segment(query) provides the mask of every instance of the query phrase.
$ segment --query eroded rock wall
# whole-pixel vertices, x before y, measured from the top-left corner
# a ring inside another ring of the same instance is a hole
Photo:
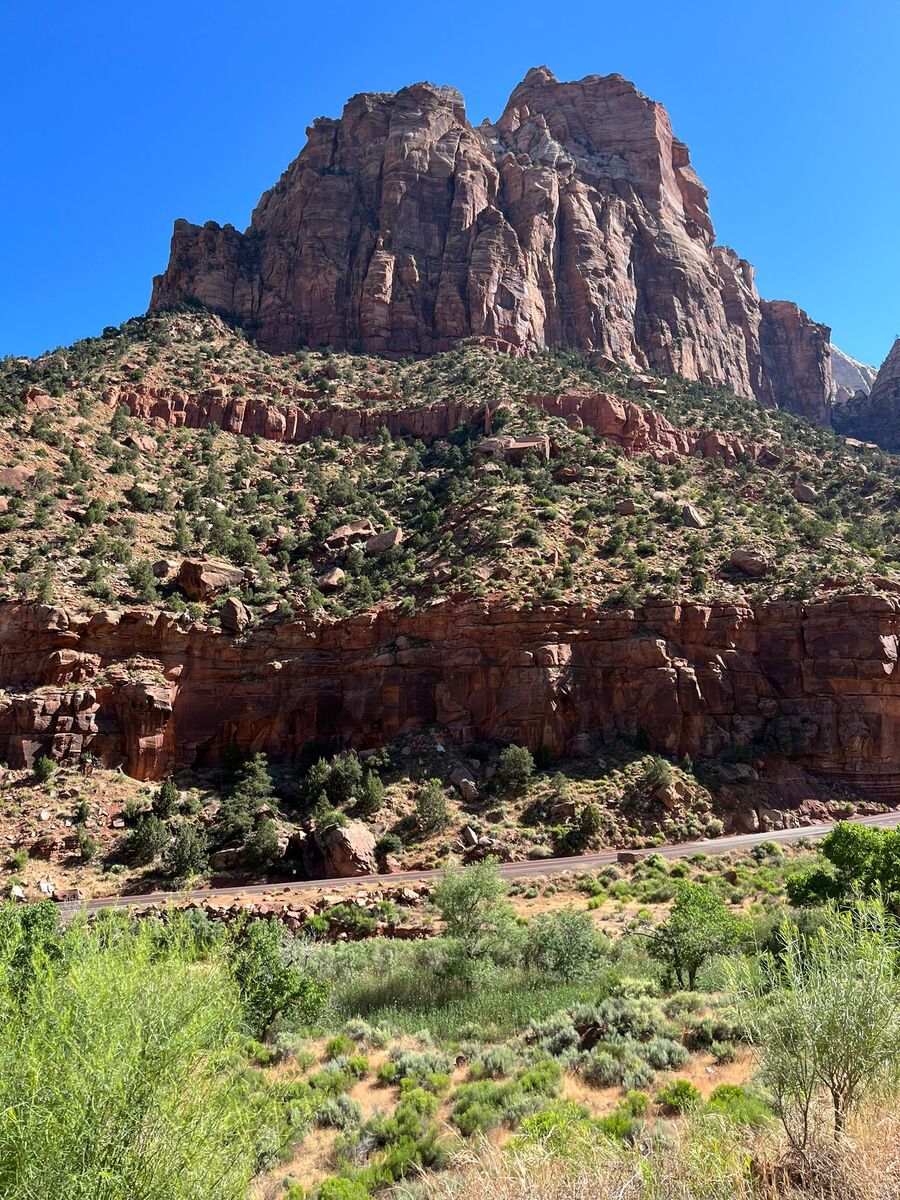
[[[892,599],[860,594],[819,604],[779,603],[758,608],[670,603],[618,614],[562,605],[525,610],[489,601],[444,601],[409,617],[385,610],[325,624],[309,619],[262,626],[240,638],[168,613],[138,610],[78,616],[53,607],[0,604],[0,755],[15,766],[30,763],[41,752],[75,759],[84,749],[140,778],[162,778],[176,766],[216,761],[231,743],[287,761],[312,742],[326,749],[375,747],[412,728],[438,723],[462,744],[487,736],[564,753],[581,733],[601,738],[644,731],[654,748],[702,759],[733,743],[747,745],[766,736],[808,768],[852,779],[885,780],[900,778],[900,674],[897,664],[900,606]]]

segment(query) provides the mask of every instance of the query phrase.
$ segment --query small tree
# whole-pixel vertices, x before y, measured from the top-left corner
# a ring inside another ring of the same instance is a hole
[[[153,802],[153,812],[163,820],[167,820],[175,814],[179,800],[179,794],[178,789],[172,777],[168,777],[162,784]]]
[[[419,792],[416,803],[416,820],[423,834],[428,835],[440,832],[446,828],[449,822],[449,812],[446,799],[439,779],[430,779]]]
[[[206,832],[193,823],[185,823],[179,828],[166,852],[165,861],[166,870],[177,883],[205,873],[209,866],[209,844]]]
[[[278,827],[275,821],[270,818],[266,818],[257,824],[247,842],[247,848],[248,856],[252,864],[260,868],[267,868],[279,857],[280,851]]]
[[[568,982],[585,974],[594,967],[601,953],[602,942],[589,913],[568,907],[553,913],[542,914],[532,921],[528,931],[526,958],[529,964],[539,972]]]
[[[57,769],[57,765],[50,757],[42,754],[34,761],[33,772],[35,780],[41,784],[47,783],[53,776]]]
[[[499,784],[502,788],[514,794],[521,794],[526,788],[534,773],[534,758],[526,747],[512,745],[505,748],[500,754],[496,776]]]
[[[366,770],[357,797],[356,808],[361,816],[371,817],[380,809],[384,799],[385,787],[379,775],[371,770]]]
[[[701,884],[684,882],[678,885],[674,903],[668,920],[656,926],[649,932],[651,956],[664,964],[681,988],[693,990],[698,971],[706,961],[717,955],[733,953],[750,934],[746,920],[731,912],[722,898],[710,888]]]
[[[295,964],[289,961],[285,952],[285,939],[282,927],[275,922],[252,920],[234,935],[229,954],[229,966],[240,992],[248,1028],[253,1037],[266,1038],[276,1021],[289,1013],[299,1025],[309,1025],[320,1016],[328,997],[328,984],[305,975]]]
[[[792,904],[805,906],[821,904],[828,900],[841,898],[859,892],[870,897],[900,894],[900,831],[865,826],[855,822],[841,821],[822,839],[821,850],[832,869],[803,872],[788,879],[786,889]]]
[[[136,597],[141,601],[149,602],[157,598],[158,592],[156,580],[150,563],[145,560],[139,560],[131,565],[128,569],[128,582]]]
[[[507,885],[500,875],[496,860],[490,858],[461,870],[452,868],[445,870],[433,893],[433,901],[445,923],[445,933],[448,938],[460,940],[470,958],[489,956],[498,948],[498,943],[515,929],[515,914],[506,897]]]
[[[148,865],[169,845],[170,833],[164,822],[154,814],[144,813],[139,818],[134,828],[125,839],[122,848],[123,857],[136,865]]]
[[[272,783],[263,754],[257,754],[240,765],[236,773],[234,784],[223,800],[216,818],[214,833],[215,840],[220,845],[245,843],[253,830],[257,815],[264,806],[275,806],[277,802],[272,790]]]
[[[823,925],[808,938],[787,918],[782,925],[780,952],[761,954],[758,967],[746,963],[732,971],[731,981],[738,1013],[761,1060],[764,1077],[776,1097],[779,1114],[793,1143],[803,1148],[811,1137],[815,1099],[824,1092],[830,1101],[835,1139],[842,1134],[848,1113],[865,1097],[877,1099],[900,1090],[900,933],[880,901],[859,899],[845,911],[830,903],[825,909]]]

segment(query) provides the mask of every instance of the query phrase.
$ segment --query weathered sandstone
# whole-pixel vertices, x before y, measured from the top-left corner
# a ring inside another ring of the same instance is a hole
[[[767,735],[809,769],[834,774],[882,794],[900,794],[900,671],[897,666],[900,601],[857,594],[819,603],[775,603],[758,607],[662,603],[632,612],[603,612],[563,605],[523,610],[489,600],[438,603],[412,616],[384,610],[325,624],[308,619],[256,627],[240,638],[166,613],[137,610],[81,616],[45,606],[0,604],[0,756],[19,767],[44,752],[73,760],[86,750],[140,778],[161,778],[178,765],[215,762],[233,742],[285,761],[307,746],[373,748],[415,727],[440,724],[460,745],[487,736],[560,752],[574,751],[587,736],[646,735],[655,747],[672,755],[710,756],[731,743],[746,745]],[[143,682],[130,678],[126,664],[144,663]],[[64,683],[62,655],[79,683]]]
[[[667,111],[617,74],[561,83],[545,68],[536,68],[517,86],[497,123],[471,127],[458,91],[419,82],[394,94],[354,95],[339,120],[319,118],[308,131],[308,143],[274,188],[263,195],[244,234],[227,225],[175,223],[168,269],[154,281],[151,309],[193,301],[242,324],[263,349],[278,351],[309,344],[401,355],[434,353],[473,338],[517,354],[552,346],[574,346],[607,360],[729,386],[739,392],[825,422],[832,390],[828,331],[792,305],[760,302],[750,265],[733,251],[716,245],[704,187],[692,168],[687,147],[673,135]]]
[[[473,425],[490,419],[480,402],[459,402],[404,408],[393,406],[366,408],[335,406],[308,409],[263,398],[224,398],[219,387],[194,393],[140,384],[108,390],[106,398],[110,405],[126,407],[132,415],[157,426],[203,428],[213,424],[226,432],[298,444],[329,431],[336,437],[349,436],[356,440],[372,438],[384,427],[393,435],[419,438],[426,442],[446,437],[461,424]],[[589,428],[620,446],[628,454],[650,453],[672,460],[680,454],[718,459],[729,465],[748,457],[770,467],[779,459],[776,451],[733,434],[676,427],[656,410],[604,393],[570,393],[559,395],[532,395],[524,400],[547,413]],[[545,434],[535,438],[486,438],[484,452],[518,460],[528,451],[547,458],[551,448]],[[376,532],[369,522],[337,528],[328,540],[363,540]]]
[[[888,356],[878,372],[868,397],[860,391],[835,412],[835,427],[841,432],[863,441],[874,442],[889,451],[900,452],[900,338],[897,337]]]

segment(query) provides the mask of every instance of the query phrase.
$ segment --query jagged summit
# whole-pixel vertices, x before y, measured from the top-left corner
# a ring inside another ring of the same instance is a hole
[[[534,67],[517,86],[498,121],[472,128],[457,90],[419,82],[392,94],[361,93],[349,100],[340,118],[315,120],[303,151],[256,207],[248,230],[176,221],[167,271],[153,282],[152,310],[194,301],[241,324],[265,350],[280,351],[316,344],[393,355],[426,355],[451,348],[470,338],[518,354],[558,345],[576,347],[640,369],[649,367],[730,388],[826,424],[832,391],[828,331],[792,304],[763,302],[755,289],[752,267],[732,250],[716,245],[705,188],[691,166],[687,146],[674,137],[666,110],[616,74],[560,83],[547,67]]]

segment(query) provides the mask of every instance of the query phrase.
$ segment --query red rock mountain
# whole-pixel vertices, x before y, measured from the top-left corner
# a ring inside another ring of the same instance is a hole
[[[600,353],[622,363],[723,385],[827,424],[832,390],[828,331],[791,303],[760,300],[749,264],[730,249],[716,245],[704,187],[691,166],[687,147],[673,135],[667,111],[617,74],[561,83],[545,68],[535,68],[516,89],[497,123],[471,127],[459,92],[420,82],[393,94],[361,94],[351,98],[339,120],[320,118],[310,127],[307,144],[273,189],[264,194],[246,230],[176,221],[167,271],[153,282],[152,310],[194,301],[241,324],[264,349],[279,351],[310,344],[398,355],[433,353],[472,337],[519,354],[544,347],[569,346]]]
[[[845,402],[844,406],[836,412],[835,426],[844,434],[875,443],[890,451],[900,452],[900,337],[898,337],[876,376],[868,396],[861,392]]]

